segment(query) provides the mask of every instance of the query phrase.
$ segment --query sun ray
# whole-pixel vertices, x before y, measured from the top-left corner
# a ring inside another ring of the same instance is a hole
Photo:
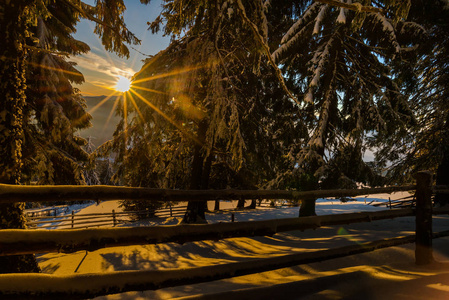
[[[112,116],[116,109],[120,100],[120,95],[117,95],[112,108],[110,113],[109,114],[105,124],[103,127],[103,131],[105,130],[110,121],[112,117]]]
[[[126,94],[128,93],[123,93],[123,107],[124,117],[123,115],[124,123],[124,135],[125,153],[128,151],[126,151],[127,149],[128,136],[127,129],[128,131],[127,122],[127,107]]]
[[[145,120],[142,113],[137,105],[137,104],[134,99],[133,95],[130,92],[129,94],[129,98],[131,102],[136,110],[142,121],[144,121]]]
[[[26,62],[27,64],[32,66],[37,67],[54,71],[62,72],[63,73],[77,76],[81,78],[83,78],[83,76],[80,72],[76,72],[70,71],[55,67],[48,66],[32,62]]]
[[[89,83],[97,87],[101,87],[100,88],[112,91],[117,92],[113,87],[102,84],[97,83],[93,82],[91,82]]]
[[[90,114],[92,114],[93,113],[107,101],[113,96],[117,93],[117,91],[113,91],[112,93],[107,96],[101,101],[87,112]]]
[[[168,95],[168,93],[152,89],[139,86],[135,85],[132,86],[133,89],[137,89],[151,92],[158,94]]]
[[[189,72],[203,68],[205,66],[200,65],[198,66],[188,67],[186,68],[175,70],[171,72],[161,74],[133,81],[133,84],[154,80],[167,77],[176,75]]]
[[[195,142],[201,145],[204,145],[197,138],[190,133],[188,132],[181,126],[174,121],[157,107],[134,90],[130,90],[130,92],[134,94],[141,100],[160,115],[169,122],[182,132],[184,134],[190,138]]]
[[[86,114],[72,121],[72,125],[75,127],[82,122],[86,115],[89,114],[91,115],[94,112],[101,106],[111,97],[112,97],[115,92],[113,92],[113,93],[109,95],[104,99],[92,108],[86,112]]]

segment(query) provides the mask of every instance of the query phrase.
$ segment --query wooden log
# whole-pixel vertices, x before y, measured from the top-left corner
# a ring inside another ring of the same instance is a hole
[[[0,255],[11,255],[37,253],[58,252],[69,253],[81,250],[95,250],[100,248],[116,246],[173,242],[181,243],[204,240],[217,240],[225,238],[238,237],[272,235],[278,232],[297,230],[315,229],[321,226],[328,226],[395,218],[414,215],[413,209],[402,209],[398,210],[388,210],[372,212],[365,212],[297,218],[275,219],[270,220],[222,223],[199,225],[190,225],[162,226],[154,227],[120,228],[72,230],[59,230],[43,231],[14,229],[0,230]]]
[[[359,195],[385,193],[413,190],[415,189],[415,185],[405,186],[398,186],[378,188],[339,190],[321,190],[301,192],[295,191],[266,190],[177,190],[107,186],[98,185],[94,186],[25,186],[0,184],[0,203],[29,202],[44,202],[67,201],[94,200],[138,199],[151,202],[164,201],[197,201],[214,200],[218,199],[222,200],[249,199],[285,199],[304,200],[331,197],[351,197]]]
[[[107,273],[75,274],[71,275],[29,274],[0,274],[0,290],[5,298],[9,296],[22,297],[31,295],[48,299],[61,299],[67,296],[74,297],[90,298],[102,295],[138,290],[151,290],[169,287],[194,284],[273,270],[303,264],[318,262],[372,251],[383,248],[414,242],[415,236],[407,236],[381,240],[330,249],[304,253],[297,253],[267,258],[202,267],[178,269],[139,271],[122,271]]]
[[[27,224],[32,225],[50,223],[58,223],[66,221],[70,221],[72,219],[72,215],[68,215],[56,219],[56,220],[33,221],[27,222]],[[76,221],[87,220],[91,220],[108,218],[113,219],[114,215],[110,213],[107,214],[94,216],[82,217],[77,216],[79,215],[74,215],[74,220]],[[52,219],[54,218],[53,216]]]
[[[416,238],[415,261],[416,265],[423,265],[433,263],[432,236],[432,202],[431,198],[432,194],[432,174],[427,171],[423,171],[416,174],[417,185],[416,194]]]
[[[88,220],[93,218],[110,217],[116,216],[129,215],[131,216],[137,214],[146,214],[149,212],[146,210],[144,211],[134,211],[124,212],[106,213],[102,213],[80,214],[76,214],[75,217],[76,220]],[[33,225],[34,224],[51,223],[55,223],[64,221],[71,220],[71,215],[65,215],[63,216],[55,216],[51,217],[47,216],[36,217],[28,218],[29,222],[27,224]],[[174,207],[173,212],[181,211],[185,211],[188,206],[182,206],[178,207]],[[155,213],[164,212],[169,212],[169,210],[156,210]],[[43,220],[41,219],[49,221],[33,221],[36,220]],[[49,220],[47,219],[56,219],[54,220]]]
[[[72,218],[73,217],[69,216],[67,218],[55,220],[39,221],[37,221],[27,222],[27,225],[31,225],[46,224],[58,223],[65,222],[65,221],[70,222]]]
[[[104,220],[96,220],[86,221],[78,222],[74,222],[74,225],[79,225],[77,226],[82,225],[90,224],[105,223],[111,223],[114,221],[111,219],[108,219]]]
[[[80,222],[76,222],[76,219],[75,221],[72,225],[72,223],[59,224],[53,225],[46,225],[34,228],[35,229],[42,229],[58,227],[58,228],[67,227],[71,227],[72,229],[81,228],[92,227],[88,224],[96,224],[105,223],[100,225],[112,224],[112,219],[106,219],[106,220],[86,221]],[[89,225],[90,226],[83,226],[85,225]],[[97,225],[92,225],[95,226],[99,226]]]

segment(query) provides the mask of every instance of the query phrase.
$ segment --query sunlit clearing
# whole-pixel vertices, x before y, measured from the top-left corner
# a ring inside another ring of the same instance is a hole
[[[118,81],[116,82],[115,89],[116,90],[120,92],[126,92],[130,89],[131,83],[131,82],[128,78],[118,75]]]

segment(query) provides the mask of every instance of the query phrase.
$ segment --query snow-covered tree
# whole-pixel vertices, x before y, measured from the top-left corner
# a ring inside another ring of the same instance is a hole
[[[410,180],[416,171],[427,169],[434,171],[437,175],[437,184],[445,185],[449,184],[449,142],[449,76],[446,71],[449,66],[449,6],[447,1],[413,1],[409,16],[409,22],[417,22],[425,28],[425,34],[421,34],[417,49],[412,55],[409,63],[396,66],[397,70],[397,83],[409,97],[409,102],[417,121],[378,135],[373,146],[378,147],[377,158],[380,163],[387,167],[387,177],[392,182],[401,182]],[[447,204],[447,199],[438,194],[435,201],[441,204]]]
[[[7,5],[3,2],[0,6],[0,124],[0,183],[18,184],[20,180],[22,161],[23,117],[22,113],[25,103],[25,91],[26,87],[25,76],[26,38],[30,35],[29,24],[36,20],[35,16],[40,10],[43,1],[31,1],[19,0]],[[17,203],[13,204],[0,204],[0,228],[25,228],[25,220],[22,212],[24,204]],[[0,273],[8,273],[16,271],[25,272],[35,272],[39,269],[33,256],[15,256],[13,257],[0,257]]]
[[[408,52],[415,36],[423,31],[422,27],[414,23],[405,21],[410,4],[408,1],[304,1],[300,5],[292,4],[291,15],[285,20],[292,24],[283,37],[280,46],[271,54],[276,62],[282,65],[284,75],[294,80],[302,89],[301,96],[302,102],[300,108],[310,129],[310,139],[293,161],[299,172],[309,174],[311,189],[319,188],[319,183],[329,171],[329,160],[344,149],[352,149],[357,152],[360,159],[365,147],[367,133],[386,130],[391,124],[404,122],[412,117],[407,101],[393,81],[390,63],[395,59]],[[300,208],[300,215],[314,215],[314,202],[307,202]],[[346,176],[350,174],[344,174],[340,169],[340,176]],[[363,163],[361,159],[356,160]]]
[[[81,162],[87,161],[88,157],[86,152],[81,148],[85,143],[84,139],[74,135],[75,131],[90,126],[91,116],[86,113],[86,105],[78,90],[72,87],[72,83],[82,83],[84,79],[81,73],[76,70],[73,63],[67,60],[66,55],[76,55],[88,51],[89,47],[84,43],[76,40],[71,36],[75,31],[74,27],[79,18],[71,8],[55,2],[47,5],[49,17],[38,16],[36,26],[31,27],[35,39],[28,41],[29,51],[26,74],[27,81],[26,102],[24,112],[23,181],[29,181],[36,178],[39,184],[79,184],[84,183],[82,172]]]
[[[71,131],[87,121],[78,119],[82,122],[75,125],[75,119],[84,113],[83,102],[68,82],[76,80],[66,74],[73,70],[73,65],[62,58],[69,53],[79,53],[85,50],[85,45],[66,38],[74,32],[74,26],[80,17],[87,18],[97,23],[95,31],[100,37],[107,50],[114,51],[120,55],[128,55],[128,50],[124,43],[135,43],[139,41],[126,29],[123,19],[124,4],[122,0],[107,1],[99,0],[94,7],[83,2],[70,0],[56,1],[17,0],[0,3],[0,155],[0,183],[20,184],[24,160],[32,157],[23,151],[39,151],[32,146],[24,148],[24,143],[34,143],[30,138],[39,138],[45,133],[53,133],[50,145],[38,140],[46,149],[38,152],[51,155],[38,158],[37,168],[44,169],[47,163],[55,164],[54,158],[62,161],[73,160],[70,156],[80,148],[81,141],[74,139]],[[31,272],[39,270],[33,256],[0,257],[0,273],[15,272]],[[0,228],[25,228],[22,212],[23,204],[0,204]],[[33,84],[51,89],[47,95],[42,90],[38,91],[44,98],[27,101],[27,78],[35,80]],[[39,73],[52,78],[48,84],[35,77]],[[68,137],[60,134],[69,127]],[[31,130],[42,130],[34,136]],[[54,145],[60,141],[65,140],[64,145]],[[32,107],[33,100],[39,107]],[[45,67],[56,67],[55,71]],[[60,86],[55,83],[62,79]],[[80,76],[77,71],[73,76]],[[60,115],[63,110],[67,115]],[[71,165],[72,172],[76,165]],[[51,178],[49,171],[46,177]],[[64,87],[70,89],[62,91]],[[48,35],[50,27],[52,32]]]
[[[90,156],[90,159],[85,166],[83,174],[84,175],[85,183],[88,185],[97,185],[101,184],[98,173],[97,168],[97,164],[94,155],[90,155],[95,151],[95,146],[92,141],[92,137],[89,136],[87,139],[87,143],[84,147],[84,149]]]
[[[262,29],[262,35],[266,38],[264,13],[260,10],[265,8],[258,2],[245,2],[244,7],[241,1],[200,1],[185,3],[181,1],[164,1],[163,12],[150,26],[154,31],[162,28],[166,34],[173,36],[173,41],[167,49],[146,61],[141,71],[135,76],[131,92],[122,103],[120,112],[124,118],[116,133],[113,147],[117,152],[118,174],[124,178],[127,184],[141,186],[197,189],[234,187],[241,188],[254,188],[273,176],[277,165],[283,158],[285,143],[284,138],[294,139],[299,131],[294,131],[295,124],[289,113],[293,110],[293,104],[289,100],[277,101],[284,96],[276,77],[270,72],[261,72],[272,67],[262,59],[263,47],[255,38],[252,28],[243,22],[242,15]],[[204,203],[190,202],[184,222],[195,222],[204,218]]]

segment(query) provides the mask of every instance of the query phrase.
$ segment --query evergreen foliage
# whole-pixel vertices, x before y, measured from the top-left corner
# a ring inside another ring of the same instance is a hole
[[[23,181],[28,181],[35,175],[48,182],[82,182],[83,180],[77,160],[87,158],[81,147],[84,142],[73,136],[74,130],[88,126],[89,117],[85,113],[84,102],[77,91],[71,87],[71,82],[82,82],[82,76],[64,56],[68,54],[77,54],[89,50],[86,45],[71,38],[76,23],[81,16],[97,23],[95,31],[100,37],[107,50],[111,50],[123,56],[128,56],[129,52],[124,43],[135,43],[139,41],[126,29],[122,15],[125,8],[121,0],[98,0],[95,8],[79,1],[67,0],[57,1],[13,0],[0,3],[0,109],[0,183],[18,184]],[[1,257],[0,273],[19,272],[34,272],[39,270],[33,256]],[[23,204],[0,204],[0,228],[25,228],[22,214]],[[31,84],[27,95],[27,78]],[[61,173],[54,171],[55,167],[62,168]]]
[[[409,18],[409,22],[417,22],[424,28],[425,34],[419,35],[416,45],[418,46],[407,61],[395,66],[396,70],[396,82],[402,89],[404,94],[409,95],[409,103],[415,115],[416,122],[407,123],[402,126],[378,135],[373,144],[380,149],[377,154],[378,161],[387,168],[387,176],[390,182],[409,182],[416,171],[428,169],[437,174],[437,184],[449,185],[449,100],[449,76],[447,72],[449,65],[449,7],[446,1],[412,1]],[[443,199],[440,194],[435,201],[443,205],[448,203],[447,199]]]
[[[88,162],[85,166],[84,174],[85,181],[87,185],[97,185],[101,184],[101,183],[98,172],[97,163],[95,159],[94,155],[91,155],[94,152],[95,148],[94,144],[92,142],[92,138],[88,136],[86,147],[85,145],[85,150],[90,156],[90,160]]]
[[[90,115],[86,113],[86,105],[78,90],[72,87],[72,83],[82,83],[85,79],[75,68],[74,63],[67,61],[66,54],[75,55],[89,51],[89,47],[84,43],[76,40],[71,36],[75,31],[75,25],[79,19],[76,13],[69,7],[62,5],[60,1],[47,5],[49,16],[45,18],[38,16],[36,25],[29,28],[33,33],[33,38],[28,40],[29,52],[26,75],[27,79],[26,102],[23,112],[24,116],[23,177],[23,181],[28,182],[37,180],[37,184],[84,184],[81,162],[87,161],[89,155],[81,148],[86,142],[81,138],[74,135],[75,131],[90,126]]]
[[[168,48],[146,62],[141,71],[135,76],[130,95],[123,101],[120,109],[123,119],[117,130],[112,148],[118,151],[117,161],[119,165],[118,174],[125,179],[126,184],[137,186],[201,189],[210,188],[255,188],[274,176],[279,164],[284,161],[285,139],[295,139],[298,135],[292,128],[299,127],[291,117],[294,107],[290,100],[278,101],[283,91],[270,71],[265,73],[261,69],[269,70],[271,66],[263,58],[261,47],[255,40],[252,30],[241,22],[240,4],[227,1],[201,1],[186,3],[179,1],[165,1],[162,15],[149,25],[156,32],[164,22],[164,33],[174,37]],[[246,17],[263,29],[266,22],[258,2],[247,2]],[[191,202],[188,208],[189,213],[184,222],[195,222],[197,214],[204,220],[204,204]],[[134,113],[130,118],[125,113]]]
[[[382,12],[374,12],[357,9],[349,9],[327,1],[304,1],[299,4],[291,3],[290,16],[285,20],[292,24],[283,37],[280,45],[272,54],[278,64],[283,65],[283,72],[301,88],[302,103],[300,109],[311,132],[307,145],[294,158],[293,162],[298,168],[294,171],[311,174],[316,182],[309,187],[314,189],[319,188],[318,182],[323,181],[322,187],[335,185],[340,181],[352,182],[373,173],[361,158],[366,146],[366,135],[373,132],[382,132],[414,118],[406,99],[402,94],[393,80],[390,64],[404,52],[408,52],[414,36],[421,33],[422,28],[415,23],[405,21],[409,6],[408,1],[392,1],[376,2],[375,7]],[[310,209],[304,210],[305,215],[314,215],[313,204]],[[347,160],[342,157],[351,158],[351,168],[347,168]],[[359,7],[360,2],[351,4]]]

